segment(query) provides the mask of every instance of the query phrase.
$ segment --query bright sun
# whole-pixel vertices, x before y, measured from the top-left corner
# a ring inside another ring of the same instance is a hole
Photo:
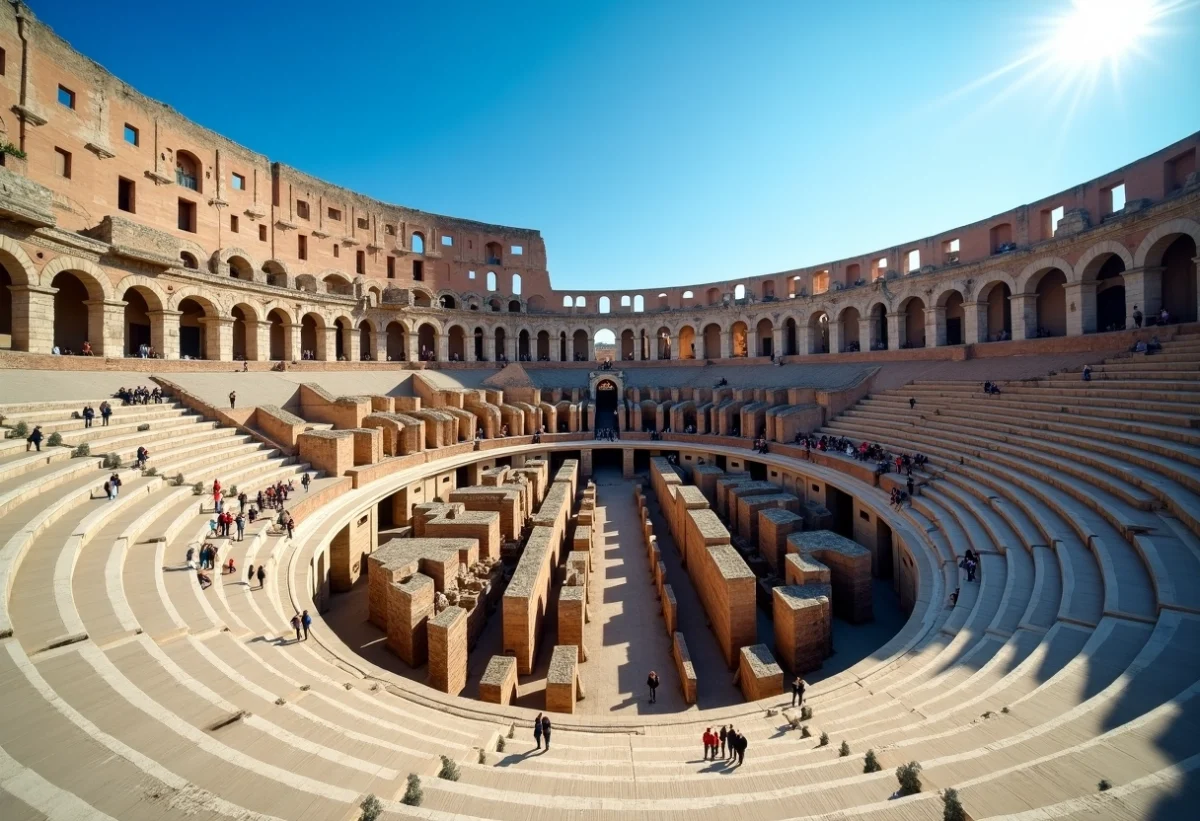
[[[1165,12],[1164,4],[1158,0],[1072,0],[1069,10],[1056,21],[1053,38],[1048,47],[1052,59],[1075,68],[1104,63],[1116,63],[1128,52],[1136,49],[1152,32],[1154,24]]]

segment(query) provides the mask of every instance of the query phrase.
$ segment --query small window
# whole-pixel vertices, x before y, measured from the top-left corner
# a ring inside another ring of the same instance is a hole
[[[185,251],[180,253],[180,259],[184,268],[191,269],[198,269],[198,262],[195,256],[188,252]]]
[[[487,272],[486,285],[488,291],[493,292],[497,290],[497,278],[495,272]]]
[[[453,237],[449,235],[441,235],[441,242],[442,246],[449,247],[453,247]]]
[[[309,205],[306,201],[300,200],[296,200],[296,214],[299,219],[310,220],[310,212]]]
[[[359,250],[356,254],[356,273],[361,275],[365,273],[366,264],[365,251]]]
[[[196,206],[193,202],[183,199],[178,199],[177,222],[178,230],[194,233],[196,232]]]
[[[573,307],[573,302],[572,297],[568,295],[569,296],[564,296],[563,301],[563,307],[568,308]]]
[[[413,260],[412,277],[414,281],[423,281],[423,261],[419,260]]]
[[[301,260],[307,260],[308,256],[308,250],[307,235],[298,235],[298,258]]]
[[[394,236],[396,232],[395,226],[390,224],[384,224],[384,231],[385,235]]]
[[[395,279],[395,257],[391,256],[387,256],[387,278],[391,279]]]
[[[72,163],[72,157],[71,153],[63,149],[55,147],[56,171],[56,175],[67,179],[71,179]]]
[[[909,273],[913,273],[918,272],[921,266],[919,249],[915,249],[908,252],[907,263],[907,269]]]
[[[468,279],[471,280],[475,280],[476,278],[476,272],[473,270],[469,270],[468,273]]]
[[[331,207],[327,209],[327,216],[330,220],[337,221],[341,221],[342,217],[342,214],[340,210]]]
[[[870,516],[868,512],[864,510],[860,510],[859,515],[860,519],[869,522],[870,520]]]
[[[267,227],[264,225],[259,225],[259,240],[263,242],[267,241]]]
[[[510,253],[513,255],[523,255],[523,246],[517,245],[512,245],[510,248]]]
[[[239,233],[239,217],[236,215],[230,215],[230,231],[233,233]]]
[[[246,186],[246,177],[237,173],[232,173],[231,179],[233,190],[245,190]]]
[[[518,274],[514,274],[512,278],[512,295],[521,295],[522,291],[522,277]]]
[[[74,110],[76,106],[76,97],[75,92],[59,84],[57,95],[58,102],[62,105],[70,109]]]
[[[413,233],[411,240],[411,249],[413,253],[420,254],[424,254],[424,237],[419,233]]]
[[[333,246],[332,246],[334,258],[340,258],[340,246],[335,242]]]
[[[947,253],[958,253],[960,250],[960,240],[957,238],[946,240],[943,244],[943,250]]]
[[[1050,236],[1054,236],[1056,234],[1058,225],[1064,215],[1065,211],[1064,206],[1059,206],[1050,211]]]
[[[682,299],[690,299],[694,298],[693,292],[687,289],[682,295]]]
[[[136,146],[140,145],[140,134],[139,129],[127,123],[124,126],[124,140],[129,144]]]
[[[744,284],[739,284],[735,286],[734,295],[735,300],[740,300],[745,299],[746,295],[746,289]]]
[[[1120,183],[1109,188],[1106,192],[1107,206],[1107,213],[1115,213],[1123,210],[1126,204],[1126,191],[1124,183]]]
[[[369,218],[361,217],[357,219],[357,228],[365,230],[369,230]]]
[[[620,299],[620,307],[631,307],[631,297],[628,295],[623,295]]]
[[[827,292],[829,288],[829,273],[826,269],[813,275],[812,286],[813,294],[815,295]]]
[[[135,183],[131,180],[121,177],[118,181],[118,206],[120,210],[132,213],[136,213]]]

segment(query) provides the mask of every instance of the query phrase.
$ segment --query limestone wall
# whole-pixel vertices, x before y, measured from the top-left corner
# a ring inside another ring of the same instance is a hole
[[[514,658],[507,656],[493,656],[490,660],[480,681],[479,690],[479,697],[481,701],[503,705],[510,705],[515,698],[518,684],[517,664]]]
[[[746,699],[752,701],[781,695],[783,691],[783,673],[767,646],[762,643],[742,648],[739,655],[738,682]]]
[[[467,612],[460,607],[449,606],[428,622],[428,685],[449,695],[458,695],[465,687],[467,676],[468,641],[467,634]]]
[[[870,551],[854,542],[830,531],[792,533],[787,537],[788,551],[798,553],[829,567],[832,592],[833,610],[838,616],[854,623],[870,621],[873,617],[871,569],[872,559]]]

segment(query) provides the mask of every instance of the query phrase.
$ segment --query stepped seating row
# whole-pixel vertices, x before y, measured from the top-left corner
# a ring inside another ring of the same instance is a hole
[[[498,754],[492,738],[506,727],[469,711],[445,711],[420,698],[398,698],[327,650],[333,643],[319,620],[309,642],[291,642],[287,621],[311,590],[306,560],[337,518],[321,511],[303,522],[295,544],[254,524],[240,543],[221,540],[222,558],[269,566],[264,590],[214,572],[212,588],[201,590],[192,573],[174,571],[208,526],[188,488],[165,487],[153,477],[132,477],[116,502],[86,499],[81,492],[104,474],[63,479],[74,501],[37,536],[36,545],[10,573],[12,637],[1,642],[0,673],[8,697],[0,705],[4,749],[0,759],[0,809],[18,808],[12,817],[105,814],[118,818],[213,817],[343,818],[366,791],[384,798],[385,818],[600,818],[653,815],[723,818],[734,806],[767,819],[815,815],[855,806],[855,816],[898,819],[935,814],[936,794],[885,803],[895,784],[890,768],[907,759],[922,760],[928,785],[958,786],[967,804],[997,816],[1060,803],[1066,818],[1102,777],[1139,787],[1189,757],[1161,744],[1183,717],[1193,715],[1200,622],[1191,611],[1155,607],[1150,576],[1109,578],[1070,518],[1083,508],[1068,491],[1042,502],[1042,462],[1000,472],[956,461],[966,447],[937,433],[944,446],[923,476],[926,492],[902,512],[960,594],[955,608],[941,608],[907,651],[851,685],[811,691],[815,729],[831,733],[830,748],[780,730],[781,718],[743,710],[736,723],[752,740],[747,762],[734,780],[711,777],[698,757],[703,714],[647,725],[643,733],[599,733],[559,727],[552,754],[527,759],[528,729]],[[258,449],[251,465],[230,476],[252,488],[301,469]],[[31,497],[0,515],[0,527],[26,533],[46,508]],[[424,776],[425,804],[417,811],[395,802],[409,771]],[[983,556],[978,585],[964,583],[956,562],[969,545]],[[462,779],[453,783],[432,777],[441,753],[460,761]],[[860,754],[870,745],[879,755],[885,771],[863,776]],[[1087,525],[1125,542],[1117,527],[1091,508]],[[1131,587],[1108,615],[1106,583]],[[842,737],[851,741],[855,754],[844,760],[834,750]],[[1147,789],[1126,791],[1121,800],[1146,802]],[[47,737],[63,755],[45,760]],[[1152,602],[1141,610],[1134,591],[1147,592]],[[1043,789],[1013,790],[1014,778]]]

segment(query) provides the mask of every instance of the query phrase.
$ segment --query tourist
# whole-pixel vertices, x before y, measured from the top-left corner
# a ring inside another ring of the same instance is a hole
[[[219,561],[219,548],[215,545],[210,546],[208,565],[208,569],[214,570]]]
[[[301,641],[301,633],[302,629],[300,615],[295,613],[291,619],[291,625],[295,632],[297,642]]]
[[[718,734],[721,750],[721,756],[723,760],[727,757],[726,750],[728,735],[727,727],[723,724]]]
[[[218,518],[211,518],[208,523],[210,532],[209,537],[216,538],[218,534],[219,523]]]
[[[1160,311],[1159,318],[1159,325],[1165,325],[1169,324],[1170,320],[1170,315],[1167,309],[1165,307]]]
[[[1144,340],[1138,340],[1135,344],[1133,350],[1134,353],[1145,354],[1147,353],[1148,347]]]
[[[804,695],[806,684],[799,676],[796,676],[792,684],[792,706],[803,705]]]
[[[1091,381],[1092,369],[1090,364],[1085,364],[1082,373],[1082,380],[1086,382]]]
[[[106,480],[103,486],[104,493],[110,502],[116,498],[112,484],[110,480]]]
[[[136,452],[136,461],[135,463],[138,469],[145,469],[149,456],[148,450],[143,446],[139,446]]]
[[[742,734],[738,733],[736,736],[735,742],[737,757],[737,762],[738,766],[743,765],[745,753],[748,746],[748,739]]]
[[[27,438],[27,446],[26,451],[28,452],[32,445],[39,453],[41,449],[40,446],[43,439],[43,434],[40,426],[35,426],[32,432]]]
[[[201,570],[197,570],[197,579],[202,590],[207,589],[212,583],[211,577],[206,574]]]
[[[1136,329],[1141,329],[1143,322],[1143,314],[1137,305],[1134,305],[1132,315],[1133,321]]]
[[[917,400],[913,397],[910,397],[909,400],[910,410],[915,409],[915,405]]]
[[[99,408],[102,419],[102,426],[108,426],[110,418],[112,414],[112,409],[110,403],[106,400],[101,402]]]
[[[728,753],[726,757],[727,760],[732,760],[736,758],[737,754],[737,739],[739,734],[731,724],[727,737],[727,745]]]
[[[306,493],[309,491],[310,485],[312,480],[309,474],[305,472],[302,478],[301,483]]]
[[[247,573],[247,585],[248,587],[252,586],[255,575],[255,566],[249,563]]]
[[[213,480],[212,493],[215,505],[221,500],[221,484],[218,478]]]
[[[543,715],[541,720],[542,732],[545,742],[547,752],[550,748],[551,730],[552,730],[550,717]]]
[[[289,515],[286,520],[286,524],[285,525],[287,532],[288,539],[291,540],[294,536],[295,523],[293,518]]]
[[[236,405],[236,391],[231,391],[229,395],[230,408],[234,409]]]
[[[906,481],[907,492],[910,499],[914,495],[915,489],[915,485],[913,477],[909,475]]]
[[[304,635],[304,640],[307,640],[312,620],[307,610],[304,610],[301,617],[301,621]]]
[[[95,410],[88,404],[83,408],[82,415],[85,425],[85,429],[92,427],[95,414]]]
[[[224,567],[223,574],[232,575],[236,573],[236,568],[234,558],[231,556]]]
[[[114,472],[111,476],[109,481],[111,482],[113,490],[112,493],[112,498],[115,499],[119,494],[119,490],[123,483],[118,473]]]
[[[265,583],[266,574],[264,565],[259,565],[255,574],[258,581],[259,590],[263,588]]]
[[[244,539],[244,532],[246,524],[246,518],[240,511],[235,520],[237,532],[237,541],[242,542]]]
[[[89,341],[85,340],[82,347],[81,355],[86,356],[94,356],[93,351]]]
[[[650,703],[656,703],[656,692],[660,682],[656,672],[651,670],[646,683],[650,691]]]
[[[960,588],[956,588],[954,592],[951,594],[949,602],[951,608],[955,607],[958,599],[959,598]]]
[[[195,548],[190,546],[186,552],[185,559],[186,564],[190,568],[194,566]]]
[[[543,715],[539,712],[534,721],[533,732],[536,744],[535,749],[541,749],[542,733],[542,724],[541,722]]]
[[[715,738],[710,726],[702,733],[702,742],[704,749],[703,760],[707,762],[710,758],[710,754],[715,757],[715,751],[714,744]]]

